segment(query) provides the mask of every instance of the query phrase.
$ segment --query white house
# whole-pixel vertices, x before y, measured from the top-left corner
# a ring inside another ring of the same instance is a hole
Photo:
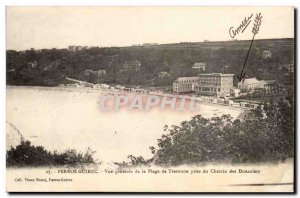
[[[265,88],[266,82],[266,81],[261,80],[257,80],[255,77],[253,78],[244,79],[238,83],[238,88],[242,91],[240,92],[245,92],[254,91],[256,89]]]
[[[160,77],[158,78],[163,78],[170,77],[170,73],[165,71],[161,72],[160,72],[158,76]]]
[[[272,53],[269,51],[266,50],[262,52],[262,58],[264,59],[271,58],[272,57]]]
[[[193,67],[192,65],[192,69],[193,69],[199,72],[207,70],[206,69],[206,63],[204,62],[200,62],[198,63],[194,63]]]

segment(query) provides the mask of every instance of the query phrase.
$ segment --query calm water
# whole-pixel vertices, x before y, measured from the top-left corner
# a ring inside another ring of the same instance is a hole
[[[230,114],[235,118],[240,114],[242,110],[236,108],[214,105],[200,104],[199,108],[199,112],[193,112],[177,113],[165,111],[155,110],[148,112],[129,112],[125,110],[118,112],[105,113],[100,111],[97,103],[102,91],[77,89],[52,88],[30,87],[21,87],[7,86],[7,121],[20,130],[25,139],[29,140],[35,145],[43,145],[47,150],[52,150],[62,151],[69,148],[74,148],[79,151],[84,151],[89,147],[93,150],[97,151],[96,156],[100,161],[109,162],[126,160],[127,156],[131,154],[136,155],[142,155],[146,157],[152,156],[148,146],[156,146],[157,140],[164,133],[163,128],[165,124],[169,125],[178,124],[182,121],[188,120],[194,115],[199,114],[208,117],[225,114]],[[20,139],[11,125],[7,124],[8,137],[7,146],[15,145]]]

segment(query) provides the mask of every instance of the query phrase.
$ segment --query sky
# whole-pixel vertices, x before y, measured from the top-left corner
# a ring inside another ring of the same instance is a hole
[[[6,7],[6,49],[21,50],[32,48],[38,49],[49,48],[65,48],[71,45],[94,46],[104,47],[115,46],[129,46],[134,44],[153,43],[201,42],[204,40],[215,41],[226,41],[232,39],[229,34],[229,27],[237,28],[241,24],[245,17],[249,17],[253,13],[252,21],[243,33],[236,35],[235,39],[242,40],[251,40],[253,35],[252,31],[255,15],[260,12],[263,17],[259,32],[254,38],[259,39],[282,38],[294,38],[294,11],[292,7],[147,7],[142,7]]]

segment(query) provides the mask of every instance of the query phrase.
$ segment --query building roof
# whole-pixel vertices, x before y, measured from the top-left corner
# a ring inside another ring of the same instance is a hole
[[[207,73],[205,74],[200,74],[197,76],[234,76],[234,74],[230,74],[216,73]]]
[[[193,67],[203,67],[204,66],[205,68],[206,64],[207,63],[201,62],[196,62],[198,63],[194,63]]]
[[[240,82],[238,83],[249,84],[255,84],[262,83],[262,82],[258,80],[254,77],[255,78],[250,78],[244,79]]]
[[[266,84],[273,84],[277,82],[276,80],[261,80]]]
[[[243,81],[239,82],[239,83],[243,82],[241,83],[249,85],[252,84],[271,84],[276,82],[276,80],[257,80],[255,77],[253,78],[244,79]]]
[[[180,77],[176,79],[175,82],[183,81],[188,80],[197,80],[200,78],[198,77]]]
[[[125,64],[141,64],[141,62],[137,60],[132,60],[134,61],[125,61],[124,65]]]

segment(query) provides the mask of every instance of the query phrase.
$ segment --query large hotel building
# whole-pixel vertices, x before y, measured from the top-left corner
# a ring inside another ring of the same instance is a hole
[[[222,96],[229,95],[230,93],[231,88],[233,88],[233,78],[234,74],[227,74],[215,73],[211,73],[209,74],[201,74],[200,73],[199,78],[197,85],[196,83],[194,88],[196,93],[203,95]]]
[[[234,74],[209,73],[207,74],[199,74],[198,77],[185,77],[179,78],[173,82],[173,91],[177,93],[183,93],[194,92],[200,95],[218,96],[222,96],[229,95],[230,93],[231,88],[233,88],[233,78]]]

